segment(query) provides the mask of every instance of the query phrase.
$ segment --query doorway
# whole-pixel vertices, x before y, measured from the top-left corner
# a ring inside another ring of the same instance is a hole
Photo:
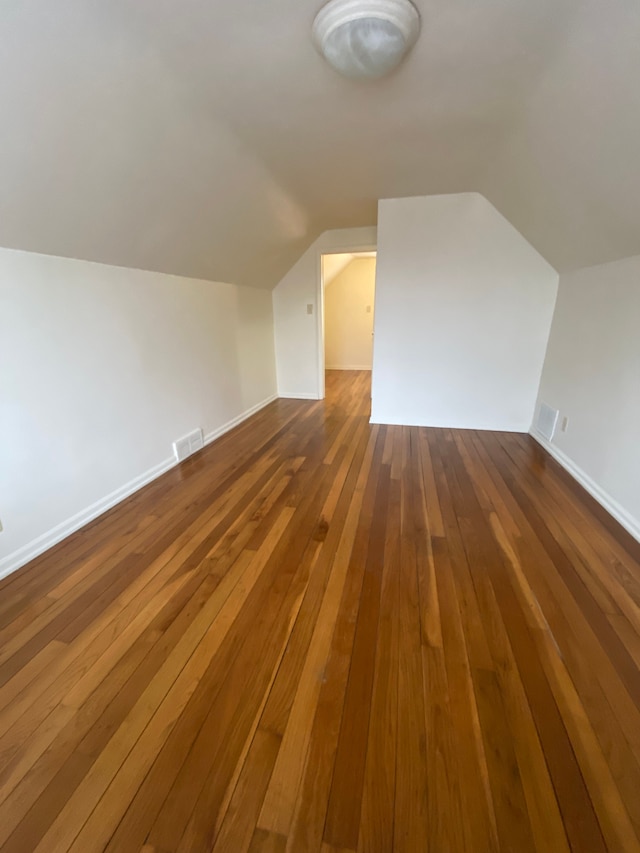
[[[376,251],[361,251],[363,252],[323,254],[321,260],[323,296],[323,358],[325,370],[372,370],[376,256]]]

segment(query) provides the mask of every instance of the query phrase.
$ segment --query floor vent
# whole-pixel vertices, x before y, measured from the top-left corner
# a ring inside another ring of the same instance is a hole
[[[197,429],[185,436],[177,440],[173,444],[174,453],[178,462],[182,461],[197,451],[204,447],[203,433],[201,429]]]
[[[544,402],[539,406],[536,429],[543,437],[549,441],[553,439],[559,416],[559,410],[552,408]]]

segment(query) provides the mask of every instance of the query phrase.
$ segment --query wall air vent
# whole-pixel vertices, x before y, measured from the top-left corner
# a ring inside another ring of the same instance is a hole
[[[182,438],[174,441],[173,446],[175,456],[178,462],[182,461],[197,451],[204,447],[203,433],[201,429],[197,429]]]
[[[536,429],[546,440],[550,441],[553,439],[559,416],[559,410],[552,408],[542,401],[539,408],[536,425]]]

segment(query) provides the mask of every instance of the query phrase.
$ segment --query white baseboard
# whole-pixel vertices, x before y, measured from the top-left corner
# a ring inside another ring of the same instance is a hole
[[[583,486],[588,493],[640,543],[640,521],[630,514],[562,451],[543,437],[535,428],[531,428],[530,435],[579,483]]]
[[[176,464],[175,457],[167,459],[90,505],[13,552],[0,561],[0,579],[8,575],[81,528],[167,471]]]
[[[371,365],[325,365],[325,370],[362,370],[371,371],[372,369]]]
[[[259,403],[248,409],[240,415],[224,424],[224,425],[204,436],[204,442],[205,446],[211,443],[243,422],[278,398],[278,394],[272,394]]]
[[[87,524],[168,471],[177,464],[176,459],[172,457],[163,461],[145,472],[44,533],[0,560],[0,579],[15,571]],[[240,415],[205,436],[205,445],[209,444],[253,415],[277,398],[274,394],[244,412]]]
[[[300,393],[282,392],[278,392],[278,397],[286,399],[312,400],[316,400],[320,399],[317,394],[309,393]]]

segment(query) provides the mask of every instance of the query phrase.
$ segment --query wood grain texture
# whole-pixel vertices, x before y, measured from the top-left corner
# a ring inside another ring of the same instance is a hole
[[[369,372],[328,371],[325,402],[278,401],[0,583],[0,851],[155,853],[278,851],[284,853],[463,851],[640,851],[640,547],[527,435],[369,425]]]

